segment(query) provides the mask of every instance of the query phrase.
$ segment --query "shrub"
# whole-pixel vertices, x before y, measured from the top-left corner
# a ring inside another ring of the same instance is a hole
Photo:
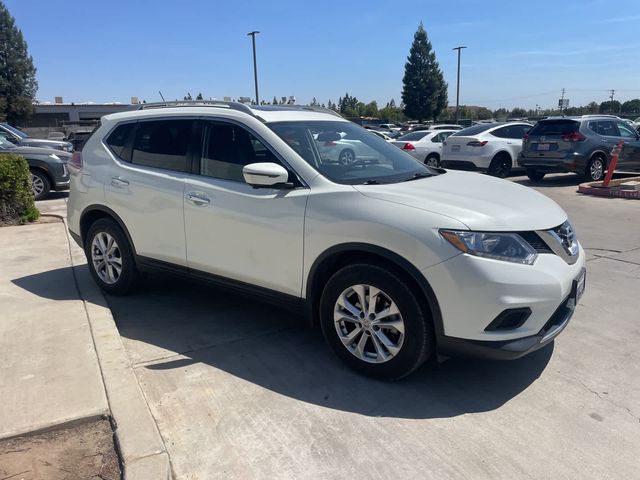
[[[31,176],[27,161],[22,157],[18,155],[8,154],[0,154],[0,225],[8,225],[32,222],[38,219],[40,215],[35,205],[31,182]]]

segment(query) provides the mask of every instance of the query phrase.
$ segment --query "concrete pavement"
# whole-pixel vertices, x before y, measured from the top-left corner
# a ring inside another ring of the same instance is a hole
[[[0,367],[0,438],[14,436],[84,419],[107,415],[109,411],[89,324],[83,303],[79,298],[71,268],[69,268],[70,256],[64,224],[60,222],[54,223],[0,228]]]
[[[536,188],[559,202],[568,212],[589,255],[587,290],[571,323],[553,345],[515,362],[496,362],[455,359],[431,368],[425,367],[400,383],[382,383],[359,376],[348,370],[329,353],[317,331],[308,331],[288,312],[173,277],[153,276],[136,296],[107,298],[128,354],[169,453],[176,479],[370,478],[507,479],[519,478],[596,479],[637,478],[637,453],[640,449],[640,365],[637,293],[640,289],[640,230],[637,201],[588,197],[576,194],[577,176],[552,175]],[[515,178],[519,183],[530,184],[525,178]]]

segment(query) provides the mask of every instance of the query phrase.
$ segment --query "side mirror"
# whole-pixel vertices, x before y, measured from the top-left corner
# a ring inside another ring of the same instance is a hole
[[[245,182],[255,188],[293,188],[293,184],[288,183],[288,171],[283,167],[275,163],[268,163],[255,163],[244,166],[242,171]]]

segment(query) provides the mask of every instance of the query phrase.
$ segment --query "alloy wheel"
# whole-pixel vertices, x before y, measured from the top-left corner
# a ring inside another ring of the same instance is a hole
[[[376,287],[362,284],[357,284],[349,287],[340,294],[334,306],[334,325],[339,338],[346,349],[357,358],[369,363],[384,363],[395,357],[400,351],[404,342],[405,326],[402,316],[396,304],[388,294]]]
[[[350,150],[346,149],[348,150],[343,150],[340,154],[339,162],[344,165],[349,165],[354,162],[355,158],[354,153]]]
[[[94,237],[91,246],[91,259],[96,273],[101,280],[105,283],[111,285],[115,284],[119,279],[122,273],[122,255],[119,247],[114,237],[105,232],[98,232]]]
[[[590,175],[593,180],[600,180],[604,173],[604,165],[603,161],[599,158],[595,158],[591,163],[590,168]]]
[[[437,158],[432,156],[432,157],[427,158],[426,162],[425,162],[427,166],[436,168],[439,167],[439,162]]]
[[[32,186],[32,191],[35,197],[38,197],[44,191],[45,187],[43,180],[37,175],[31,174]]]

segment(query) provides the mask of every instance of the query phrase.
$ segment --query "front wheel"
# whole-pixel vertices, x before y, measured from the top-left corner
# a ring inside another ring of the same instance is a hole
[[[389,380],[402,378],[417,369],[432,354],[434,341],[430,315],[423,308],[410,288],[394,274],[383,268],[368,264],[355,264],[343,268],[334,274],[325,285],[320,304],[320,321],[324,337],[334,353],[353,369],[368,376]]]
[[[94,279],[103,290],[114,295],[125,295],[132,292],[138,279],[138,274],[134,260],[133,251],[122,230],[117,223],[108,218],[101,218],[93,223],[88,230],[85,242],[85,251],[90,271]]]
[[[506,178],[511,171],[512,165],[512,161],[510,156],[506,153],[503,152],[496,155],[492,160],[487,173],[490,175],[500,178]]]
[[[32,190],[35,200],[41,200],[47,197],[51,188],[51,184],[46,174],[40,170],[34,169],[31,172]]]

